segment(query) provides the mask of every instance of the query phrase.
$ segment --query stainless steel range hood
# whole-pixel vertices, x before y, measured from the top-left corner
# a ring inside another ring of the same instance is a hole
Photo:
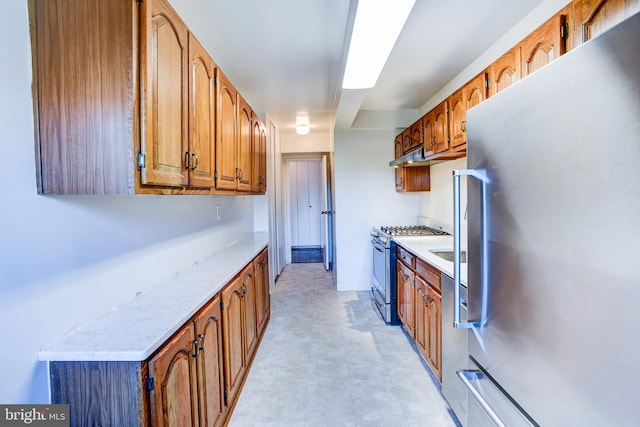
[[[431,165],[458,158],[462,157],[466,155],[466,151],[454,152],[445,151],[443,152],[434,154],[428,157],[425,157],[425,152],[423,146],[421,146],[389,162],[389,167],[410,167]]]
[[[410,166],[417,166],[421,164],[428,164],[426,159],[424,155],[424,148],[421,146],[403,155],[393,160],[394,161],[389,162],[389,166],[393,167]]]

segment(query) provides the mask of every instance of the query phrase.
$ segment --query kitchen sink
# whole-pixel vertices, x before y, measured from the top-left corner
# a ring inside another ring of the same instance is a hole
[[[454,252],[451,250],[430,250],[430,252],[439,257],[447,261],[452,262],[454,261]],[[467,262],[466,251],[461,251],[460,255],[460,259],[461,263],[465,263]]]

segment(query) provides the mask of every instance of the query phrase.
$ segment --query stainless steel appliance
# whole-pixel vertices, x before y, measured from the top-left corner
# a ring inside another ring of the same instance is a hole
[[[448,235],[444,231],[421,225],[414,225],[410,226],[390,226],[374,227],[370,234],[372,246],[372,301],[376,309],[380,314],[385,322],[389,324],[398,324],[396,290],[396,246],[392,236],[423,236]]]
[[[637,360],[640,349],[640,275],[637,268],[637,246],[640,241],[640,14],[635,15],[467,112],[468,170],[454,172],[454,228],[459,228],[460,212],[459,187],[461,176],[467,176],[468,230],[468,322],[456,319],[459,327],[469,327],[469,366],[460,366],[459,376],[469,391],[468,425],[472,427],[488,425],[597,426],[638,426],[640,422],[640,367]],[[459,262],[454,269],[459,279]],[[456,318],[461,313],[454,303]],[[457,251],[461,243],[454,238]]]
[[[467,329],[457,329],[453,327],[454,287],[454,280],[446,274],[441,273],[442,311],[442,375],[441,390],[443,394],[462,426],[467,426],[467,391],[464,385],[457,377],[456,371],[466,365],[468,357],[467,336]],[[460,288],[460,321],[467,321],[467,288],[463,284]]]

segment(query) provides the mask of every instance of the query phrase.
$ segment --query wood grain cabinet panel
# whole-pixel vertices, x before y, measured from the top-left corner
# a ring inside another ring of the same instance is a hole
[[[226,412],[226,403],[224,397],[224,373],[223,356],[221,299],[219,295],[211,300],[196,316],[195,323],[198,345],[197,369],[198,375],[198,402],[201,426],[216,427],[221,425]]]
[[[576,0],[571,3],[571,12],[575,23],[574,32],[574,44],[577,45],[588,41],[602,33],[618,23],[636,13],[640,12],[640,0]]]
[[[449,150],[449,137],[448,114],[448,102],[445,100],[433,109],[433,132],[434,140],[433,153],[440,153]]]
[[[35,131],[36,143],[36,168],[39,194],[128,194],[134,191],[134,143],[139,143],[137,110],[138,88],[136,71],[137,10],[129,1],[98,0],[91,2],[80,0],[29,0],[31,28]]]
[[[217,73],[217,121],[216,130],[217,134],[216,143],[216,158],[215,156],[217,178],[216,179],[216,190],[235,190],[237,173],[236,168],[236,163],[237,141],[238,135],[237,128],[237,91],[225,75],[218,68]]]
[[[518,47],[514,47],[491,64],[489,78],[489,96],[493,96],[503,90],[510,86],[521,78],[520,73],[521,68],[520,63],[520,50]]]
[[[264,194],[266,190],[266,129],[264,125],[255,114],[252,129],[251,141],[252,145],[251,154],[251,190],[253,193]]]
[[[270,316],[270,298],[269,281],[268,258],[268,252],[266,248],[254,260],[255,281],[256,295],[256,323],[258,327],[258,335],[262,334]]]
[[[566,39],[567,31],[565,25],[567,17],[563,14],[557,14],[535,30],[519,44],[521,60],[521,77],[527,76],[558,58],[566,52]]]
[[[237,173],[237,190],[242,191],[250,191],[252,175],[251,167],[252,163],[251,158],[252,151],[253,119],[253,113],[251,108],[247,102],[238,94],[238,140],[236,157]]]
[[[210,188],[214,187],[215,155],[215,64],[193,34],[189,33],[189,134],[188,149],[185,155],[185,167],[188,171],[188,181],[190,186]]]
[[[183,164],[184,155],[188,150],[187,129],[188,45],[188,29],[168,3],[163,0],[153,0],[141,3],[142,23],[141,68],[144,99],[144,105],[142,118],[143,136],[141,143],[141,151],[146,157],[145,165],[141,169],[141,183],[171,186],[182,186],[187,184],[187,174]]]
[[[398,317],[408,334],[413,338],[415,333],[414,326],[414,273],[411,269],[401,262],[397,260],[397,291]]]

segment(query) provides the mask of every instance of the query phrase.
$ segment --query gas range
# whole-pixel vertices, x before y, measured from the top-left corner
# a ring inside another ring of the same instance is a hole
[[[447,232],[422,225],[412,225],[410,226],[384,226],[380,227],[380,231],[391,236],[426,236],[449,235]]]
[[[396,251],[393,237],[406,236],[438,236],[449,235],[448,232],[422,225],[413,225],[411,226],[388,226],[374,227],[371,232],[372,254],[372,286],[371,291],[374,304],[384,321],[390,324],[398,324],[397,310],[396,269]]]
[[[431,236],[450,235],[447,232],[423,225],[412,225],[408,226],[386,226],[374,227],[371,232],[372,242],[377,243],[387,248],[390,246],[392,238],[398,236]]]

